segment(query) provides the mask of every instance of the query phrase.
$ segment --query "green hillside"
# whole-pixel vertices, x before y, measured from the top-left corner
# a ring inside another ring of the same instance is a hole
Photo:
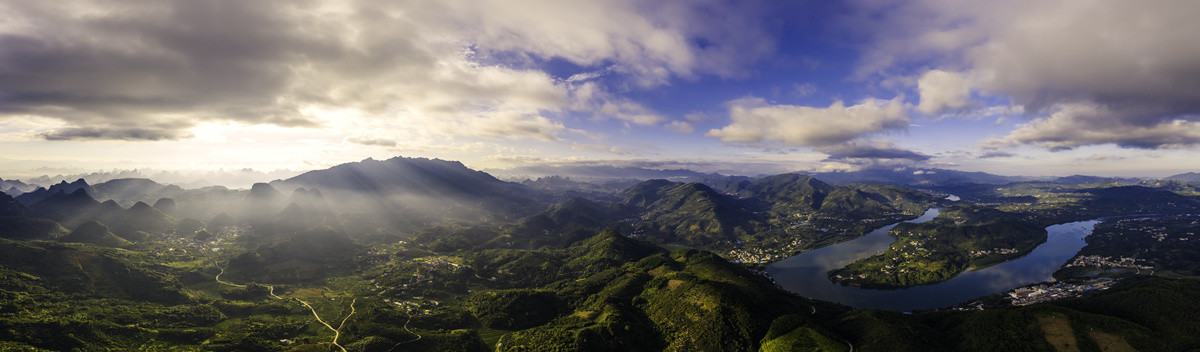
[[[1021,257],[1031,251],[1046,240],[1046,231],[1037,225],[1022,221],[1018,216],[993,209],[960,205],[944,208],[940,216],[928,222],[918,224],[902,223],[891,230],[891,235],[897,239],[887,250],[880,254],[858,260],[842,268],[829,272],[830,278],[843,283],[875,288],[892,288],[931,284],[947,280],[970,268],[979,269]]]
[[[84,189],[85,183],[61,184],[22,199],[42,198],[29,205],[0,201],[0,302],[0,350],[37,351],[664,351],[1187,351],[1200,349],[1200,280],[1196,280],[1196,199],[1186,184],[1129,186],[1088,177],[964,188],[975,201],[950,202],[933,192],[879,184],[829,184],[799,173],[753,178],[714,178],[712,184],[651,180],[632,184],[623,191],[597,196],[611,184],[572,198],[568,189],[550,197],[444,160],[398,159],[350,164],[240,191],[217,187],[181,190],[146,180],[126,180]],[[1079,255],[1091,258],[1059,273],[1062,278],[1112,276],[1112,289],[1087,291],[1057,300],[1017,307],[997,293],[948,308],[909,312],[860,309],[798,296],[780,287],[759,268],[795,253],[858,237],[870,229],[918,216],[932,206],[941,208],[941,215],[926,223],[895,226],[896,243],[886,251],[830,273],[834,279],[859,286],[894,288],[942,281],[967,269],[987,267],[1024,255],[1046,239],[1045,226],[1059,221],[1135,213],[1100,225]],[[1102,268],[1088,262],[1127,257],[1139,267]],[[131,199],[98,202],[89,191]],[[172,195],[150,206],[146,200],[166,190]],[[443,194],[444,202],[412,213]],[[544,184],[569,185],[565,180],[541,180]]]
[[[78,243],[85,243],[108,247],[126,247],[132,244],[131,242],[123,238],[117,236],[110,232],[108,227],[96,221],[90,221],[80,225],[68,235],[58,238],[59,242]]]

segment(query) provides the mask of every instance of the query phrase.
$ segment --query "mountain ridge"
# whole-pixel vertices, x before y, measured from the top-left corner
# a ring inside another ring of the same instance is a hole
[[[545,198],[539,193],[523,185],[500,180],[487,173],[468,168],[460,162],[437,159],[396,157],[385,160],[366,159],[362,161],[342,164],[327,169],[310,171],[288,179],[269,182],[273,187],[289,189],[302,188],[321,191],[327,201],[347,196],[360,197],[367,203],[413,212],[412,202],[428,202],[427,207],[470,213],[495,214],[507,217],[526,215],[542,210],[548,205]]]

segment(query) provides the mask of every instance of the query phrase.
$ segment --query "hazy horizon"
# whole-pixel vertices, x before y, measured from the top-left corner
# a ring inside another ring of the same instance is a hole
[[[309,171],[321,170],[326,168],[318,168],[299,170],[255,170],[251,168],[224,170],[162,170],[143,168],[139,169],[113,169],[71,173],[41,174],[34,173],[23,174],[19,173],[0,175],[0,179],[21,181],[31,185],[46,187],[61,182],[72,182],[82,178],[91,185],[116,179],[145,178],[164,184],[171,184],[190,189],[212,186],[222,186],[234,189],[248,189],[253,184],[287,179]],[[468,164],[464,164],[469,168],[488,173],[500,179],[512,182],[549,176],[560,176],[577,179],[586,174],[582,170],[610,167],[615,170],[612,175],[586,175],[592,179],[647,178],[634,176],[618,176],[624,170],[673,171],[679,170],[703,173],[713,173],[729,176],[757,176],[796,172],[805,173],[823,172],[819,170],[802,170],[759,173],[741,173],[718,169],[690,169],[686,163],[617,163],[609,164],[590,161],[572,164],[549,164],[530,167],[518,167],[502,169],[473,168]],[[1139,175],[1059,174],[1049,174],[991,173],[1001,176],[1041,178],[1051,178],[1078,175],[1126,178],[1159,179],[1177,174],[1159,176]],[[892,169],[918,171],[940,169],[959,171],[952,168],[942,168],[901,166]],[[354,163],[360,160],[353,160],[337,164]]]

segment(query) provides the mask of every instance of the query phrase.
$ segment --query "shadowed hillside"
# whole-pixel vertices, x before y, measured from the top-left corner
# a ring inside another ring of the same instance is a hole
[[[414,214],[424,216],[477,218],[483,216],[498,216],[509,219],[531,214],[544,209],[547,205],[537,193],[522,185],[499,180],[486,173],[469,169],[458,162],[433,159],[398,157],[381,161],[371,159],[339,165],[325,170],[311,171],[286,180],[271,182],[278,189],[302,188],[319,191],[325,199],[339,207],[358,212],[379,211]]]

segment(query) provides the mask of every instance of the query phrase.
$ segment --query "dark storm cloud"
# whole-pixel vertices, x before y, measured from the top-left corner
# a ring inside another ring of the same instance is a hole
[[[985,152],[977,157],[981,159],[996,158],[1011,157],[1016,155],[1008,152],[1001,151],[995,150],[997,151],[989,151]]]
[[[117,140],[158,140],[177,139],[183,137],[178,130],[162,129],[126,128],[124,129],[116,128],[73,127],[75,128],[65,128],[43,134],[42,137],[47,140],[59,141],[64,140],[85,140],[94,139]]]
[[[891,143],[881,142],[868,143],[864,142],[854,142],[831,147],[817,148],[816,151],[822,152],[828,154],[826,161],[843,161],[859,159],[885,159],[919,161],[924,161],[929,160],[932,156],[893,146]]]

